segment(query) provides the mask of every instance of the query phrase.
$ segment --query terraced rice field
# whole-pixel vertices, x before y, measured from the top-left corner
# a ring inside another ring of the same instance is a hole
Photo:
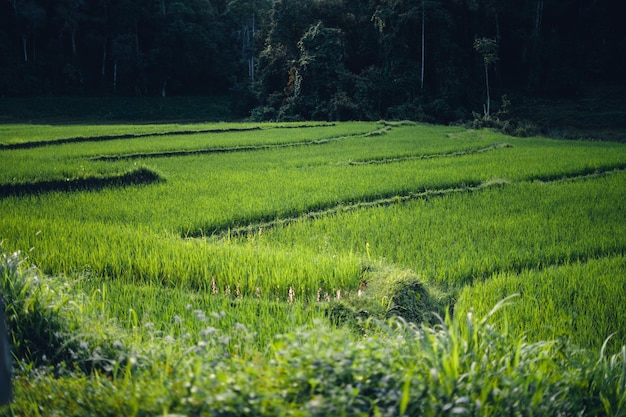
[[[55,282],[51,287],[100,323],[112,323],[137,351],[151,350],[155,340],[173,342],[168,361],[186,348],[207,340],[207,331],[220,333],[229,340],[215,341],[228,355],[257,362],[280,346],[276,339],[303,329],[329,326],[330,336],[347,330],[355,341],[372,332],[370,322],[398,316],[413,322],[438,323],[433,312],[464,324],[467,316],[484,317],[500,301],[511,296],[510,304],[489,321],[499,331],[534,344],[557,339],[591,351],[617,352],[626,342],[626,193],[626,146],[616,143],[509,137],[492,131],[405,123],[354,123],[234,124],[111,126],[42,126],[10,125],[0,126],[0,242],[6,260],[32,266]],[[19,350],[25,363],[46,365],[51,353],[33,344]],[[26,388],[34,381],[27,371],[15,398],[21,411],[28,410]],[[399,398],[395,410],[410,407]],[[7,255],[20,250],[19,262]]]

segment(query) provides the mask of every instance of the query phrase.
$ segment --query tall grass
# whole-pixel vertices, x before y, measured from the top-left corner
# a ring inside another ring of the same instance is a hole
[[[232,346],[244,343],[251,333],[244,325],[227,334],[212,326],[197,340],[184,342],[180,339],[154,337],[151,342],[142,344],[135,360],[117,368],[109,375],[98,373],[59,378],[43,373],[16,379],[16,401],[10,406],[13,414],[44,415],[60,413],[67,415],[222,415],[271,415],[322,416],[333,414],[348,416],[369,415],[424,415],[429,416],[466,414],[475,415],[621,415],[626,405],[626,353],[592,355],[557,341],[533,343],[495,331],[490,322],[496,316],[477,319],[469,314],[463,321],[445,321],[434,327],[411,325],[401,321],[370,325],[373,337],[357,338],[344,330],[333,329],[319,322],[313,327],[300,328],[277,337],[265,354],[255,357],[240,356]]]
[[[348,251],[398,264],[422,274],[428,281],[457,288],[486,279],[492,274],[501,271],[519,271],[529,268],[538,268],[621,253],[626,245],[626,202],[622,191],[625,187],[626,174],[622,172],[595,179],[547,184],[537,182],[512,184],[497,188],[488,188],[471,193],[456,193],[429,199],[420,199],[401,204],[337,214],[312,221],[304,221],[264,232],[264,238],[281,247],[305,246],[323,250],[328,248],[340,252]]]
[[[116,340],[117,329],[108,322],[101,322],[102,317],[93,310],[89,304],[85,310],[83,295],[79,289],[73,287],[71,282],[65,279],[46,276],[35,267],[28,264],[26,259],[18,252],[6,254],[0,246],[0,292],[6,305],[6,318],[12,352],[17,362],[18,371],[27,372],[33,369],[41,368],[59,374],[81,370],[108,369],[114,361],[124,360],[128,353],[123,344]]]
[[[550,267],[538,270],[528,269],[517,273],[505,272],[496,274],[488,280],[465,288],[461,293],[455,310],[463,317],[470,309],[480,316],[486,313],[495,302],[514,293],[520,295],[504,313],[499,325],[500,328],[506,327],[510,333],[525,336],[528,340],[535,341],[564,338],[569,339],[573,337],[579,346],[590,348],[601,346],[608,339],[607,351],[614,352],[626,343],[626,333],[624,317],[625,309],[623,304],[626,296],[626,258],[621,254],[614,257],[603,258]]]

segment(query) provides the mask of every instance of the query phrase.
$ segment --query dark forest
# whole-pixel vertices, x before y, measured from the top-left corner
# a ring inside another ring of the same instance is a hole
[[[237,98],[233,111],[259,119],[285,120],[308,119],[331,120],[398,118],[447,123],[502,111],[511,98],[573,99],[598,92],[610,92],[624,87],[626,70],[626,26],[621,21],[620,2],[606,0],[180,0],[0,0],[0,97],[68,96],[73,97],[150,97],[230,95]]]

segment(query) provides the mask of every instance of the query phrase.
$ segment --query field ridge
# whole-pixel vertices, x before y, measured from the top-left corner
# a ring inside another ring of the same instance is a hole
[[[320,139],[312,139],[292,142],[267,144],[237,146],[208,148],[201,149],[148,152],[133,153],[113,155],[104,155],[86,158],[91,161],[111,161],[126,160],[144,158],[163,158],[185,156],[195,155],[216,154],[254,151],[276,149],[304,146],[319,145],[327,144],[349,138],[360,137],[366,137],[372,132],[368,132],[364,134],[344,135]]]
[[[191,130],[177,131],[169,131],[148,133],[107,135],[89,136],[81,136],[48,140],[22,142],[18,143],[0,144],[0,150],[29,149],[40,147],[61,145],[65,144],[91,142],[100,142],[124,139],[135,139],[149,137],[174,136],[182,136],[199,134],[237,132],[244,132],[248,131],[261,130],[260,126],[253,126],[255,127],[212,129]]]
[[[486,188],[506,185],[508,181],[500,179],[493,179],[482,183],[470,182],[451,187],[434,189],[426,189],[408,192],[403,194],[394,193],[387,196],[366,196],[357,202],[344,201],[313,210],[306,210],[298,215],[281,217],[270,220],[260,217],[256,220],[251,220],[244,226],[233,227],[229,225],[207,228],[213,231],[205,233],[201,227],[195,232],[188,231],[181,234],[186,238],[197,238],[214,237],[220,239],[235,237],[243,237],[263,229],[286,225],[303,220],[312,220],[323,217],[370,207],[387,206],[417,199],[424,199],[432,197],[438,197],[454,193],[479,191]]]
[[[536,181],[544,183],[555,183],[565,181],[573,181],[594,178],[613,173],[626,170],[626,163],[617,163],[599,167],[588,167],[581,170],[563,174],[541,175],[532,176],[528,178],[528,181]]]
[[[53,180],[14,184],[0,184],[0,197],[33,195],[38,194],[57,191],[65,192],[84,191],[92,191],[107,188],[134,185],[143,185],[163,181],[165,180],[157,173],[147,168],[143,167],[122,174],[103,176],[90,176],[81,178]]]
[[[252,219],[235,219],[227,224],[198,228],[194,231],[187,230],[180,233],[185,238],[205,238],[210,237],[220,239],[235,237],[244,237],[257,232],[257,231],[290,224],[304,220],[312,220],[339,213],[347,212],[369,207],[394,205],[412,200],[443,196],[455,193],[466,192],[473,192],[496,186],[503,186],[513,182],[508,179],[495,178],[482,182],[465,182],[461,184],[433,189],[425,189],[400,193],[393,193],[383,196],[379,195],[363,196],[359,201],[353,202],[348,200],[310,209],[294,214],[270,219],[262,215]],[[591,179],[626,170],[626,164],[617,164],[604,167],[584,169],[564,174],[540,177],[533,177],[519,182],[526,182],[539,181],[546,184],[553,183]],[[494,144],[494,146],[485,147],[483,151],[511,147],[506,144]],[[462,156],[454,154],[440,154],[440,156]],[[567,262],[567,258],[557,263]],[[528,268],[525,264],[521,269]],[[580,256],[575,259],[582,259]]]
[[[566,254],[562,253],[555,256],[522,260],[506,266],[493,268],[480,273],[472,273],[471,279],[472,285],[482,283],[498,274],[507,273],[520,274],[526,271],[540,272],[553,267],[560,267],[570,265],[573,263],[581,264],[585,264],[595,260],[607,259],[613,257],[622,256],[626,256],[626,247],[620,246],[613,247],[589,248]],[[462,277],[461,281],[465,281]]]
[[[140,133],[123,133],[108,135],[78,136],[64,137],[46,140],[39,140],[11,143],[0,143],[0,150],[27,149],[50,146],[76,143],[95,142],[99,142],[124,139],[136,139],[150,137],[177,136],[186,136],[200,134],[214,134],[240,132],[247,132],[272,129],[286,129],[326,127],[332,127],[336,125],[335,123],[320,123],[318,124],[273,125],[263,127],[259,125],[243,127],[233,127],[198,129],[176,130],[169,130]]]
[[[511,148],[514,146],[507,143],[494,143],[484,147],[469,148],[463,150],[437,153],[410,155],[388,158],[378,158],[357,160],[338,163],[338,165],[358,165],[381,164],[394,163],[415,160],[420,160],[438,158],[447,157],[462,156],[480,153],[498,149]]]

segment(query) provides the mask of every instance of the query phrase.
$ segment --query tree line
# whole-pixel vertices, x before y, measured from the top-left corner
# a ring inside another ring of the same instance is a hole
[[[234,110],[261,119],[321,119],[325,120],[403,118],[445,122],[466,118],[473,111],[489,114],[492,100],[497,101],[505,93],[527,96],[573,97],[624,82],[626,71],[626,26],[620,22],[619,2],[608,0],[0,0],[0,96],[97,96],[101,95],[146,96],[234,94],[237,98]]]

